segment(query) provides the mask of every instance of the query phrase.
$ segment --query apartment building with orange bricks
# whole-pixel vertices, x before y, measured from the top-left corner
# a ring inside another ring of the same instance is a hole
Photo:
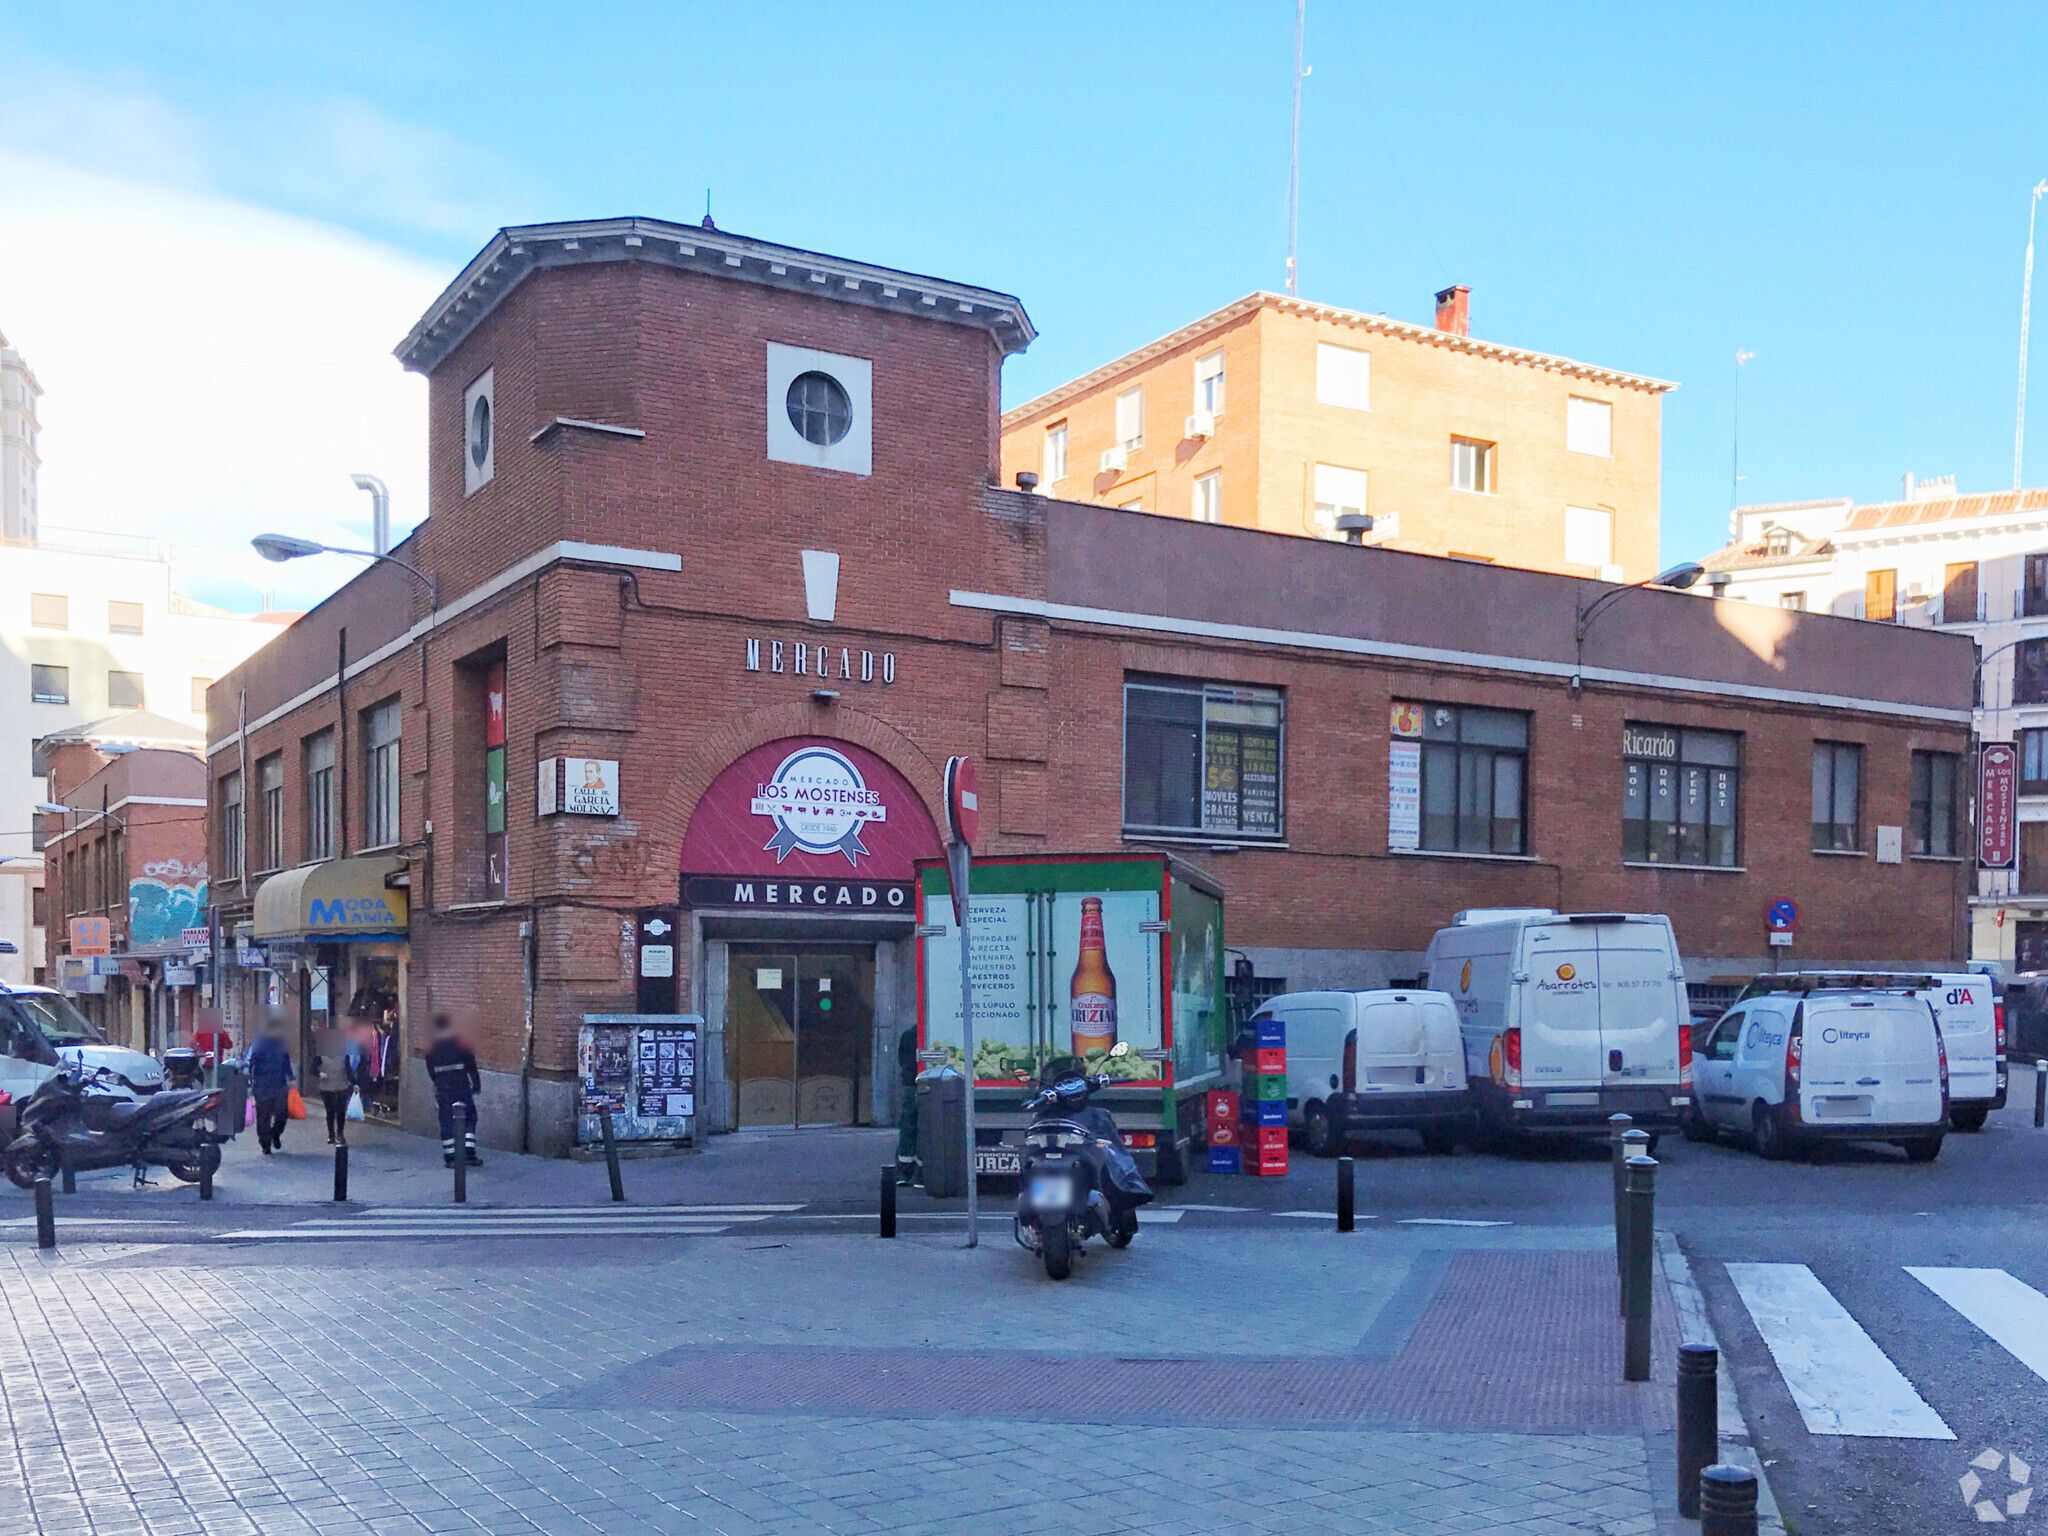
[[[1471,337],[1468,290],[1457,286],[1438,293],[1434,325],[1426,326],[1259,291],[1002,415],[1003,481],[1036,474],[1041,494],[1215,523],[1322,538],[1357,537],[1396,549],[1611,580],[1637,581],[1658,570],[1661,399],[1675,384]]]

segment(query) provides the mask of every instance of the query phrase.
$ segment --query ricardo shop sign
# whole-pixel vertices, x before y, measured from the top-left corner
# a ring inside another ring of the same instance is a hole
[[[682,849],[682,901],[692,907],[733,907],[792,913],[898,913],[910,917],[915,862],[940,854],[940,836],[921,798],[894,766],[861,746],[825,738],[789,738],[754,749],[729,765],[703,794],[691,818]]]
[[[2017,822],[2018,756],[2012,742],[1989,742],[1979,746],[1979,865],[1986,870],[2011,870],[2017,865]]]

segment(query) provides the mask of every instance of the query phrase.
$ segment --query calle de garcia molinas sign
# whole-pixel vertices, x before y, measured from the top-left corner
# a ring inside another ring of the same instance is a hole
[[[774,853],[778,865],[796,849],[813,854],[842,853],[854,867],[871,852],[861,841],[861,828],[867,822],[886,822],[887,812],[881,796],[868,787],[859,769],[846,756],[826,746],[804,746],[784,759],[769,780],[758,787],[751,806],[753,815],[768,819],[774,830],[763,850]]]

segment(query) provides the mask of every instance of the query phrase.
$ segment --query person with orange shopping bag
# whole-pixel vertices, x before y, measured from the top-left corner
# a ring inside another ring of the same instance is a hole
[[[291,1100],[298,1095],[292,1082],[293,1066],[281,1020],[272,1019],[249,1053],[247,1067],[251,1095],[256,1107],[256,1124],[259,1146],[266,1155],[278,1151],[285,1125],[291,1116]]]

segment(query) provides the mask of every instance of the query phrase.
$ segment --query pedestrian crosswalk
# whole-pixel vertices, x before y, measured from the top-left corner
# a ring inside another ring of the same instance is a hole
[[[1957,1434],[1879,1342],[1807,1265],[1794,1263],[1729,1263],[1724,1268],[1809,1432],[1814,1435],[1953,1441]],[[1907,1266],[1906,1274],[2043,1382],[2048,1384],[2048,1297],[2003,1269]],[[1882,1337],[1906,1326],[1899,1315],[1871,1321]]]
[[[495,1209],[488,1207],[387,1207],[331,1218],[318,1218],[279,1227],[250,1228],[221,1234],[223,1238],[278,1242],[458,1238],[658,1237],[712,1235],[802,1210],[799,1204],[777,1204]]]

